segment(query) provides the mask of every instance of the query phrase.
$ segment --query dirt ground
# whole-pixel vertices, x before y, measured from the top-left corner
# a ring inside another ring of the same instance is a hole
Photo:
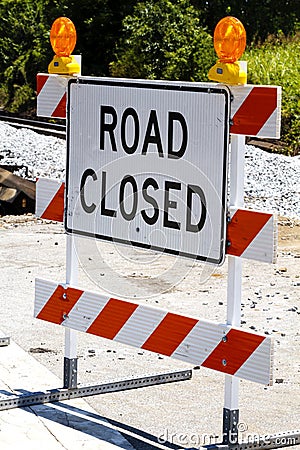
[[[278,232],[278,245],[280,250],[285,251],[291,251],[300,258],[300,222],[287,219],[281,217],[279,221]]]

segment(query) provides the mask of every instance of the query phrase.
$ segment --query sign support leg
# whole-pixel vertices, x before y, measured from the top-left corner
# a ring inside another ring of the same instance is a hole
[[[243,207],[244,203],[244,169],[245,147],[245,137],[241,135],[231,135],[230,181],[230,206]],[[223,444],[229,445],[238,443],[238,433],[239,411],[238,407],[239,379],[230,375],[225,375],[225,390],[223,416]],[[233,256],[228,256],[228,274],[227,297],[227,325],[241,326],[241,306],[242,284],[242,260]]]
[[[73,389],[77,388],[77,365],[78,361],[77,354],[77,332],[69,328],[66,328],[65,333],[65,344],[64,367],[64,383],[63,387],[66,389]],[[75,247],[74,240],[74,236],[70,235],[66,235],[66,285],[76,285],[78,280],[78,260]]]

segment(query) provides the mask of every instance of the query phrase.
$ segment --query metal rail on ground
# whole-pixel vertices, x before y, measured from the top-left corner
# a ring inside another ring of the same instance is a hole
[[[152,375],[126,380],[115,381],[97,385],[92,385],[83,387],[55,389],[45,391],[15,395],[13,394],[0,397],[0,411],[5,410],[34,405],[55,402],[96,395],[112,392],[116,392],[169,383],[181,381],[190,380],[192,376],[192,370],[185,370],[181,371]]]
[[[14,127],[19,128],[24,128],[29,129],[38,133],[64,139],[66,138],[66,126],[62,124],[54,123],[48,121],[36,120],[18,117],[19,116],[14,116],[2,112],[0,115],[0,120],[5,122]]]

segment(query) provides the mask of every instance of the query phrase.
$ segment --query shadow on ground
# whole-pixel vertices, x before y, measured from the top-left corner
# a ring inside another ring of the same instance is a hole
[[[182,448],[170,442],[159,443],[157,437],[144,431],[114,420],[104,417],[92,412],[61,402],[50,403],[24,407],[26,411],[35,415],[60,424],[102,440],[126,449],[126,445],[122,445],[122,443],[112,442],[112,430],[118,431],[132,446],[135,450],[156,450],[160,449],[173,450],[178,450]],[[34,393],[24,390],[18,390],[21,395],[29,395]],[[10,392],[0,391],[0,394],[8,397],[13,394]]]

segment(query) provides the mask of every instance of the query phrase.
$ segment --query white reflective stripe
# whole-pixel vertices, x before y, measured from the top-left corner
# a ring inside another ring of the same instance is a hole
[[[271,338],[265,338],[262,342],[251,355],[241,367],[235,374],[235,376],[262,384],[268,385],[272,385],[273,379],[272,380],[273,366],[273,342]]]
[[[239,86],[229,86],[230,90],[233,95],[233,100],[231,106],[231,114],[232,118],[241,106],[245,101],[248,96],[251,92],[254,86],[250,85],[243,85]]]
[[[34,313],[34,317],[37,317],[38,315],[46,304],[55,291],[58,285],[57,284],[50,281],[46,281],[38,278],[35,281],[35,292]]]
[[[277,233],[277,228],[275,225],[276,221],[273,215],[248,246],[244,252],[242,253],[241,257],[248,259],[252,259],[258,261],[272,263],[276,263]]]
[[[281,122],[281,114],[279,114],[278,109],[278,108],[274,110],[274,111],[269,118],[262,127],[257,134],[258,137],[268,137],[271,135],[275,137],[273,138],[279,138],[280,136]]]
[[[72,309],[68,315],[68,318],[63,322],[63,326],[69,327],[79,331],[86,332],[91,325],[98,316],[110,299],[109,297],[104,296],[94,293],[85,290],[81,296]]]
[[[146,306],[139,306],[133,313],[113,340],[137,347],[141,347],[153,332],[163,319],[166,316],[167,312],[162,310],[156,309]]]
[[[69,77],[64,77],[60,75],[49,75],[49,76],[43,87],[37,97],[37,116],[52,117],[53,113],[57,107],[62,98],[66,92]]]
[[[227,326],[222,324],[218,324],[211,322],[200,320],[199,321],[173,353],[171,356],[177,359],[201,365],[222,340],[223,336],[225,336],[228,330]]]
[[[55,180],[46,178],[42,178],[37,180],[36,187],[36,209],[35,213],[37,217],[41,217],[46,209],[57,193],[62,183],[62,182]]]

